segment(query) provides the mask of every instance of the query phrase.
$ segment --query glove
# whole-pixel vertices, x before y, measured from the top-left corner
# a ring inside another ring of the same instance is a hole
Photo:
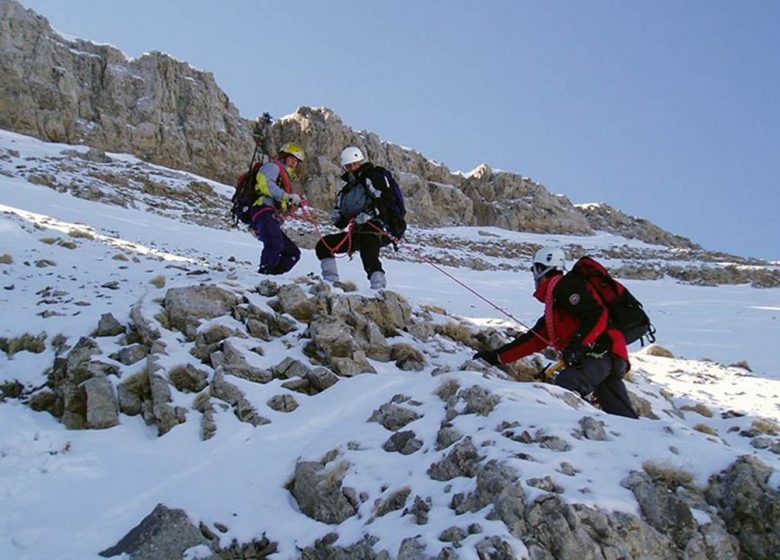
[[[330,220],[331,224],[335,226],[342,218],[340,211],[337,209],[335,209],[331,211],[330,216]]]
[[[301,201],[301,197],[297,194],[295,193],[291,193],[287,195],[286,194],[287,201],[289,205],[296,206],[300,205]]]
[[[476,360],[481,359],[490,364],[496,366],[500,365],[500,361],[496,350],[491,350],[487,351],[476,352],[471,359]]]
[[[370,214],[365,212],[361,212],[363,213],[358,214],[354,219],[357,224],[364,224],[373,218],[374,217]]]
[[[581,364],[585,354],[585,349],[581,343],[572,343],[563,351],[562,356],[563,361],[570,366],[577,366]]]

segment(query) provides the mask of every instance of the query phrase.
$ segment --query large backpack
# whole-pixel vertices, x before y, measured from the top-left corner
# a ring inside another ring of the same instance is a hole
[[[252,164],[249,170],[238,176],[236,183],[236,189],[232,197],[232,201],[231,214],[233,218],[233,223],[235,226],[239,222],[250,225],[252,221],[253,210],[253,206],[259,196],[256,189],[257,179],[257,175],[264,162],[261,161],[257,161]],[[280,178],[286,191],[290,193],[290,179],[283,165],[278,162],[274,162],[279,168]],[[261,193],[265,196],[271,196],[270,191]]]
[[[610,326],[616,328],[622,332],[628,344],[639,340],[644,346],[644,338],[650,343],[655,342],[655,329],[644,310],[642,305],[629,291],[625,286],[611,276],[605,267],[590,257],[586,256],[579,259],[572,267],[572,272],[581,276],[595,291],[609,312]]]
[[[402,238],[406,230],[407,226],[405,218],[406,210],[403,194],[397,182],[389,171],[377,165],[376,169],[382,172],[386,180],[388,188],[389,202],[388,206],[389,210],[389,215],[385,217],[386,219],[389,232],[394,238],[398,239]]]

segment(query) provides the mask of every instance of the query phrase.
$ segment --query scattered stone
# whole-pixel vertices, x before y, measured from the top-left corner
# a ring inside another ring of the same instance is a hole
[[[198,369],[191,364],[187,364],[180,366],[175,366],[169,370],[168,377],[175,388],[180,391],[187,393],[198,393],[208,386],[208,373]]]
[[[303,513],[313,519],[329,524],[339,524],[355,515],[359,506],[354,490],[342,487],[343,479],[349,468],[349,464],[345,462],[335,462],[327,457],[321,461],[317,462],[306,461],[297,463],[290,490]]]
[[[580,419],[579,424],[582,430],[584,437],[590,440],[599,441],[606,441],[609,439],[606,432],[604,422],[588,416]]]
[[[422,417],[419,414],[406,408],[391,403],[387,403],[380,406],[380,408],[374,411],[367,422],[378,422],[385,428],[391,431],[397,431],[410,423]]]
[[[383,450],[390,452],[398,452],[405,456],[411,454],[422,448],[423,442],[415,437],[415,433],[410,430],[408,431],[402,431],[394,433],[383,445]]]
[[[412,507],[404,510],[403,515],[410,515],[414,516],[416,525],[424,525],[428,523],[428,516],[432,506],[432,501],[430,497],[424,499],[417,495],[416,494]]]
[[[119,352],[110,356],[111,358],[116,360],[125,365],[131,365],[136,363],[145,358],[149,354],[149,349],[144,344],[138,343],[127,347],[122,348]]]
[[[487,416],[493,411],[495,407],[501,400],[499,396],[491,394],[488,390],[479,385],[475,385],[464,390],[461,390],[458,394],[458,398],[463,400],[467,403],[463,413],[466,414],[476,414],[482,416]]]
[[[376,500],[375,505],[375,517],[381,517],[393,511],[401,510],[404,506],[411,492],[411,487],[404,487],[392,493],[385,500]]]
[[[267,403],[269,407],[278,412],[291,412],[298,408],[298,404],[296,400],[293,396],[286,394],[273,396]]]
[[[106,337],[115,336],[126,332],[126,327],[121,324],[110,312],[102,314],[98,324],[97,330],[95,331],[94,336],[101,337]]]
[[[115,545],[99,553],[103,557],[110,557],[122,555],[127,555],[135,560],[153,560],[167,558],[182,558],[186,550],[199,545],[209,546],[209,542],[192,523],[185,512],[180,509],[170,509],[159,503],[152,512]]]
[[[476,475],[478,466],[481,459],[470,437],[466,437],[464,441],[456,445],[445,458],[438,462],[432,464],[427,471],[429,476],[434,480],[443,481],[447,481],[459,476],[472,477]]]
[[[448,423],[444,423],[440,428],[437,434],[436,449],[438,451],[445,449],[463,437],[463,434]]]
[[[666,358],[675,358],[674,354],[669,350],[657,344],[653,344],[645,350],[645,353],[650,356]]]

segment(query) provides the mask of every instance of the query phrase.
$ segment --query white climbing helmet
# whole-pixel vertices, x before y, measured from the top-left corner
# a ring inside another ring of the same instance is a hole
[[[534,278],[537,283],[551,270],[557,270],[561,272],[565,272],[565,264],[566,258],[564,252],[560,249],[556,247],[544,247],[536,252],[533,259],[532,270]]]
[[[340,162],[342,168],[350,164],[364,161],[364,156],[362,152],[358,147],[350,146],[341,151]]]

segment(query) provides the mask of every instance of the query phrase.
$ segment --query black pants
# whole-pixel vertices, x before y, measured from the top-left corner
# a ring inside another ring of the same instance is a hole
[[[348,233],[344,232],[324,236],[315,246],[316,257],[320,260],[335,256],[335,254],[351,253],[357,251],[359,252],[364,269],[368,277],[375,271],[384,272],[379,257],[380,249],[384,244],[384,237],[378,232],[374,230],[368,231],[362,231],[360,226],[353,231],[351,239],[344,241]],[[333,247],[337,250],[332,251]]]
[[[585,357],[581,366],[574,367],[570,366],[562,370],[556,378],[556,384],[569,390],[577,392],[583,397],[594,392],[602,409],[608,413],[633,418],[639,418],[629,398],[623,379],[628,367],[627,361],[608,352],[604,357],[598,358]]]

